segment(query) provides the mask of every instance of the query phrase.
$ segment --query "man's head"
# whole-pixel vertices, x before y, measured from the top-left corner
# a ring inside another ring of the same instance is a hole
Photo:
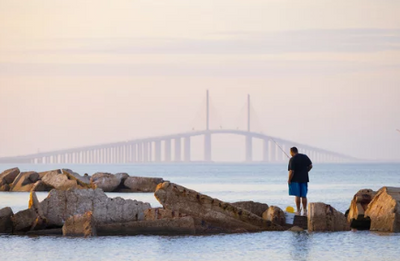
[[[292,157],[296,155],[297,153],[298,155],[298,149],[296,147],[292,147],[290,150],[290,153]]]

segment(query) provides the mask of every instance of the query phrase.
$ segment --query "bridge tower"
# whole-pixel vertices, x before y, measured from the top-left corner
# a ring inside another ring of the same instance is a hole
[[[209,127],[209,111],[210,113],[209,106],[210,108],[209,99],[209,90],[207,90],[206,95],[206,133],[204,137],[204,161],[209,162],[211,161],[211,135]]]
[[[247,163],[252,161],[252,136],[250,135],[251,127],[250,122],[251,124],[251,105],[250,96],[248,93],[247,106],[247,131],[248,133],[245,138],[246,148],[246,156],[245,158]]]

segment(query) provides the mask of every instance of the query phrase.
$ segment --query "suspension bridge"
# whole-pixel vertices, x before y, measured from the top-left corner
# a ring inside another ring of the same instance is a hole
[[[212,151],[212,136],[217,135],[231,134],[244,137],[245,155],[245,162],[253,162],[253,144],[254,140],[261,140],[262,144],[262,162],[270,163],[287,161],[286,153],[288,153],[290,147],[294,146],[298,147],[301,153],[306,153],[315,162],[350,162],[357,159],[342,154],[287,140],[252,131],[251,128],[251,104],[250,95],[248,95],[247,104],[247,130],[231,129],[210,129],[210,103],[209,92],[207,89],[206,102],[206,121],[204,130],[195,130],[167,135],[135,139],[125,141],[73,148],[12,157],[6,157],[0,158],[0,163],[64,164],[97,164],[120,163],[145,163],[192,162],[192,152],[191,139],[200,136],[204,138],[203,149],[204,153],[203,162],[213,162]]]

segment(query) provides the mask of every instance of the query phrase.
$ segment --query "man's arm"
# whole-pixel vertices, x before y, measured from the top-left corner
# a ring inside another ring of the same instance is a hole
[[[308,168],[308,173],[313,167],[313,165],[311,163]]]
[[[290,184],[294,174],[294,171],[293,170],[289,170],[288,184]]]

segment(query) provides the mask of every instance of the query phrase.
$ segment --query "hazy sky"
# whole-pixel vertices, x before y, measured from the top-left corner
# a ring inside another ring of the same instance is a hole
[[[204,93],[208,88],[212,97],[212,128],[245,128],[245,105],[247,93],[251,95],[258,120],[253,125],[256,131],[365,159],[382,159],[400,160],[400,133],[394,130],[400,127],[400,1],[396,0],[290,0],[167,0],[163,1],[55,0],[0,0],[0,156],[9,156],[172,133],[204,127]],[[244,158],[243,137],[216,137],[214,150],[215,160],[240,160]]]

